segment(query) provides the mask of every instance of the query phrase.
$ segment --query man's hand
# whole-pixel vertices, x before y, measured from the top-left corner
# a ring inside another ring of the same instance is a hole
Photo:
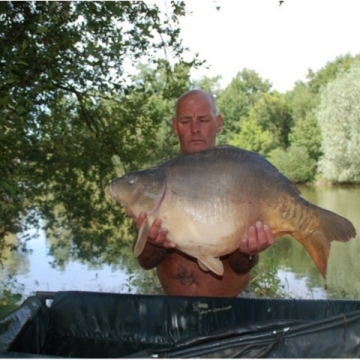
[[[249,227],[247,239],[242,239],[238,249],[229,255],[229,261],[230,265],[234,272],[241,274],[245,274],[249,272],[257,263],[259,259],[259,253],[264,250],[270,246],[274,243],[274,238],[271,230],[268,225],[265,225],[258,221],[254,225]]]
[[[152,244],[155,245],[169,249],[174,248],[176,245],[172,242],[168,241],[166,238],[168,230],[164,228],[161,228],[161,219],[155,219],[151,226],[150,227],[148,234],[147,241]],[[138,230],[139,230],[141,226],[146,219],[147,218],[147,214],[145,212],[141,212],[136,220],[136,225]]]
[[[167,253],[166,249],[170,249],[175,247],[175,244],[167,240],[166,239],[167,233],[167,229],[161,229],[161,219],[156,219],[150,227],[149,231],[147,235],[147,244],[145,247],[143,252],[137,257],[140,266],[147,270],[151,269],[155,267],[163,260]],[[144,212],[140,213],[137,218],[129,208],[125,207],[125,211],[128,216],[132,217],[135,222],[138,232],[146,219],[148,215]]]
[[[253,255],[257,254],[266,249],[274,243],[274,238],[271,230],[268,225],[264,224],[258,220],[253,226],[250,226],[248,233],[248,238],[240,240],[239,252],[249,255]]]

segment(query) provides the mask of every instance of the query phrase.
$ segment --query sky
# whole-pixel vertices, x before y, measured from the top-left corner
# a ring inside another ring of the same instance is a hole
[[[309,68],[316,72],[338,56],[348,54],[355,55],[360,54],[360,0],[285,0],[280,7],[279,0],[185,0],[187,9],[193,13],[180,20],[182,43],[191,49],[192,54],[199,53],[201,59],[205,60],[210,68],[196,70],[191,73],[193,79],[198,79],[204,76],[212,77],[218,75],[222,77],[221,86],[225,87],[237,73],[245,68],[256,71],[262,79],[268,79],[273,85],[272,89],[282,93],[292,89],[297,80],[305,81]]]

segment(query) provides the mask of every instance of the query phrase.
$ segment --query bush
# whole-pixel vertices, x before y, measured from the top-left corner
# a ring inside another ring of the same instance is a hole
[[[315,176],[316,164],[315,160],[311,159],[307,151],[307,149],[303,147],[292,146],[285,150],[278,148],[274,150],[269,153],[268,160],[276,167],[286,176],[291,180],[298,183],[309,181],[313,180],[314,176]]]

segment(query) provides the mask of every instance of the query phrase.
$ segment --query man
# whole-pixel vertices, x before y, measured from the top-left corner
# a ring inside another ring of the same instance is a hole
[[[138,259],[140,265],[145,269],[150,269],[156,266],[159,279],[162,286],[166,293],[170,295],[227,297],[235,297],[245,289],[250,282],[251,268],[258,262],[258,254],[274,243],[274,239],[271,230],[268,226],[258,222],[249,228],[248,239],[239,239],[239,249],[233,253],[221,258],[224,266],[224,276],[219,276],[201,269],[195,259],[177,250],[175,245],[166,239],[167,230],[161,227],[161,219],[156,219],[152,225],[148,234],[147,243],[143,252]],[[182,95],[176,102],[175,115],[172,122],[173,132],[179,139],[181,155],[203,150],[216,145],[216,136],[222,129],[222,117],[217,112],[215,101],[211,95],[201,90],[191,90]],[[139,230],[146,217],[146,213],[141,213],[135,222]]]

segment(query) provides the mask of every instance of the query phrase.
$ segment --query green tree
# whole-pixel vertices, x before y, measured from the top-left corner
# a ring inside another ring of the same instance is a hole
[[[308,83],[298,82],[292,91],[290,91],[286,94],[286,98],[291,110],[294,125],[301,121],[308,116],[308,113],[314,112],[314,108],[315,109],[319,102],[318,96],[311,91]]]
[[[249,114],[242,120],[242,124],[240,132],[234,135],[229,143],[257,152],[263,155],[267,155],[272,150],[278,147],[284,149],[289,145],[288,136],[292,121],[290,109],[287,103],[285,96],[276,92],[270,93],[266,93],[262,94],[254,106],[249,110]]]
[[[360,60],[360,55],[352,56],[349,54],[336,57],[333,61],[329,62],[321,69],[315,73],[315,72],[310,69],[308,71],[308,76],[307,74],[309,88],[312,94],[319,94],[322,87],[336,78],[339,72],[347,71],[356,63]]]
[[[302,147],[291,146],[285,150],[280,148],[275,149],[269,153],[268,158],[269,161],[291,180],[294,182],[300,183],[313,180],[316,164],[315,160],[311,159],[310,158],[306,148]]]
[[[221,93],[218,98],[217,104],[219,108],[219,112],[223,115],[224,121],[223,130],[219,137],[219,142],[229,142],[232,137],[240,131],[242,119],[247,116],[250,110],[260,98],[262,94],[270,91],[271,85],[268,80],[263,80],[255,71],[244,69],[242,71],[238,72],[231,82]]]
[[[242,120],[242,125],[240,133],[237,134],[231,138],[230,143],[231,145],[258,153],[264,156],[268,153],[273,149],[273,136],[268,130],[264,130],[257,122],[252,119],[250,110],[250,116],[246,117]]]
[[[285,95],[290,107],[293,121],[293,125],[289,134],[289,142],[292,148],[300,148],[306,151],[308,153],[303,156],[302,162],[309,157],[310,163],[306,165],[308,169],[312,169],[312,174],[306,177],[306,181],[315,176],[317,167],[313,166],[313,162],[317,163],[318,159],[321,154],[321,135],[317,120],[314,114],[315,113],[315,109],[319,102],[319,96],[311,91],[309,85],[302,82],[298,82],[293,90]]]
[[[213,77],[204,77],[198,80],[196,80],[192,81],[192,83],[191,87],[196,89],[200,89],[207,92],[211,94],[217,99],[221,93],[222,91],[220,83],[220,81],[222,77],[220,75]]]
[[[84,244],[79,252],[96,251],[101,255],[101,246],[108,241],[120,244],[125,231],[114,232],[110,225],[120,227],[123,223],[121,212],[106,199],[107,187],[110,180],[126,170],[147,162],[149,154],[158,146],[157,136],[164,114],[155,104],[158,98],[169,99],[182,91],[183,85],[163,58],[169,48],[180,64],[186,64],[181,60],[184,50],[179,35],[178,18],[185,15],[185,3],[172,1],[170,14],[162,14],[157,6],[138,2],[49,2],[0,2],[0,36],[2,47],[0,58],[0,140],[1,154],[0,163],[3,173],[0,180],[0,240],[8,233],[24,230],[28,226],[38,225],[39,217],[44,218],[47,229],[58,226],[71,231],[71,238],[77,244]],[[146,87],[143,82],[131,82],[132,65],[142,60],[164,70],[168,83],[159,94]],[[195,59],[187,67],[199,62]]]
[[[258,102],[252,107],[250,117],[261,126],[263,130],[271,133],[274,141],[274,147],[280,147],[284,149],[289,145],[289,140],[288,138],[290,129],[292,125],[292,119],[290,109],[285,96],[275,91],[275,92],[262,94]]]
[[[316,118],[313,112],[308,112],[303,119],[299,120],[295,124],[291,129],[289,136],[289,139],[291,146],[300,147],[305,148],[310,158],[317,162],[321,154],[321,134],[319,126]],[[315,166],[314,171],[317,170]]]
[[[321,129],[323,157],[319,160],[319,172],[327,179],[337,182],[360,182],[360,151],[359,153],[360,142],[360,65],[355,65],[347,72],[343,72],[339,73],[336,79],[328,84],[321,92],[321,102],[317,114],[317,118]]]
[[[293,90],[287,93],[286,96],[292,112],[293,124],[289,138],[291,145],[297,147],[302,147],[307,149],[309,157],[317,162],[321,154],[321,132],[315,114],[316,109],[320,103],[320,90],[329,82],[335,79],[339,72],[348,70],[352,64],[358,62],[360,56],[352,56],[348,54],[338,57],[332,61],[327,63],[323,68],[316,72],[310,69],[307,76],[308,83],[298,82]]]
[[[180,63],[176,65],[171,73],[165,68],[157,69],[152,68],[147,65],[140,65],[138,74],[133,77],[134,81],[146,89],[149,93],[148,100],[148,108],[155,112],[153,117],[161,123],[157,129],[156,136],[153,138],[154,142],[148,151],[148,155],[144,164],[151,165],[162,162],[179,154],[179,146],[178,141],[172,131],[172,116],[175,110],[174,105],[177,98],[191,87],[190,76],[190,67],[184,63]],[[158,95],[163,93],[163,97]]]

